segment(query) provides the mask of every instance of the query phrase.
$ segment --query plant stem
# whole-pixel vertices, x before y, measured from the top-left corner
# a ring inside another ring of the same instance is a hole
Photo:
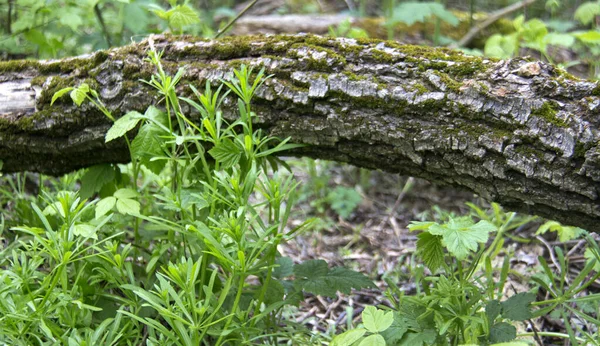
[[[101,27],[107,44],[109,48],[112,47],[112,44],[108,30],[103,18],[102,13],[99,7],[99,3],[94,6],[94,12],[99,23]]]
[[[233,19],[222,29],[216,34],[214,38],[218,38],[219,37],[224,33],[252,7],[258,2],[258,0],[254,0],[249,4]]]

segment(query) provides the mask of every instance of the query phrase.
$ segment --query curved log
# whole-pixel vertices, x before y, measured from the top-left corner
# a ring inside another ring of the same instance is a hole
[[[234,37],[213,41],[187,37],[153,37],[154,46],[164,50],[164,66],[173,73],[179,67],[186,67],[181,92],[188,93],[188,82],[202,86],[206,79],[216,83],[229,75],[232,67],[242,63],[265,67],[272,76],[259,91],[256,99],[257,125],[274,135],[309,145],[291,154],[348,162],[365,168],[376,168],[467,188],[510,209],[539,215],[596,231],[600,230],[600,132],[600,87],[595,83],[577,79],[548,64],[520,59],[502,61],[466,56],[451,50],[400,45],[394,42],[325,38],[309,35]],[[96,89],[109,109],[117,116],[131,110],[144,111],[145,107],[158,101],[158,95],[137,80],[150,77],[154,69],[145,59],[149,43],[145,42],[62,61],[14,61],[0,64],[0,156],[6,172],[31,170],[55,175],[99,163],[128,161],[129,157],[123,142],[115,141],[105,144],[103,139],[110,122],[88,102],[76,108],[66,95],[50,107],[51,96],[62,87],[86,82]]]

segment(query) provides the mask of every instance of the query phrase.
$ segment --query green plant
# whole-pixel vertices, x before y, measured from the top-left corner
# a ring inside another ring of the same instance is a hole
[[[361,38],[368,38],[368,33],[364,29],[360,28],[354,27],[350,19],[346,19],[339,24],[335,27],[330,26],[328,29],[330,36],[335,37],[341,37],[356,38],[354,39]]]
[[[441,25],[440,20],[454,26],[459,25],[459,20],[453,13],[446,9],[444,5],[438,2],[403,2],[396,6],[394,1],[392,0],[387,3],[386,20],[386,25],[388,28],[388,39],[393,39],[393,27],[398,23],[403,23],[407,25],[412,25],[418,22],[425,23],[428,19],[433,17],[435,21],[435,31],[433,39],[435,46],[440,43],[441,36],[440,29]]]

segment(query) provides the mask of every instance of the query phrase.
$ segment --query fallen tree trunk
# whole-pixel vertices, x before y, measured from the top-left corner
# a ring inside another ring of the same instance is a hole
[[[201,86],[207,79],[215,84],[240,63],[263,66],[273,75],[259,91],[256,99],[257,125],[274,135],[309,145],[291,154],[347,162],[362,167],[385,170],[467,188],[510,209],[539,215],[596,231],[600,230],[600,132],[600,87],[595,83],[576,79],[545,63],[520,59],[499,61],[466,56],[451,50],[399,45],[393,42],[323,38],[316,36],[235,37],[212,41],[188,37],[154,37],[155,47],[164,50],[163,61],[165,68],[173,72],[180,66],[186,69],[181,87],[182,94],[189,93],[188,82]],[[107,107],[117,116],[131,110],[144,111],[148,105],[157,103],[158,95],[138,79],[149,79],[155,69],[144,59],[149,46],[145,42],[88,56],[50,62],[20,61],[0,63],[0,156],[6,172],[30,170],[51,174],[59,174],[83,167],[106,162],[126,162],[129,158],[124,142],[114,141],[104,144],[104,135],[111,123],[92,105],[85,102],[79,109],[65,96],[50,106],[52,95],[61,88],[86,82],[96,89]]]

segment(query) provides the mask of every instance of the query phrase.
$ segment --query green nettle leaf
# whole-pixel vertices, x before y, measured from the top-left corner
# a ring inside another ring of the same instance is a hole
[[[502,307],[499,301],[497,300],[491,300],[486,304],[485,311],[487,317],[490,324],[500,315],[502,311]]]
[[[144,116],[150,119],[141,127],[133,141],[131,146],[132,158],[137,159],[145,166],[155,174],[159,174],[165,166],[166,162],[165,160],[153,160],[153,158],[164,156],[162,146],[163,142],[159,136],[160,136],[166,133],[158,124],[166,127],[168,124],[167,114],[152,106],[146,110]]]
[[[71,91],[70,96],[74,103],[78,106],[82,104],[90,90],[89,85],[85,83],[82,83],[81,85]]]
[[[403,2],[394,9],[392,18],[391,19],[392,23],[402,22],[408,25],[412,25],[417,22],[426,22],[430,16],[436,16],[441,20],[448,23],[453,26],[459,25],[459,19],[446,9],[443,4],[432,2]]]
[[[56,100],[74,89],[73,87],[68,87],[57,91],[54,94],[51,101],[51,105],[53,105],[53,104]]]
[[[591,23],[597,15],[600,15],[600,4],[597,2],[586,2],[577,8],[574,14],[574,18],[582,23],[582,24],[587,25]]]
[[[394,321],[394,317],[392,311],[387,311],[380,310],[373,306],[366,306],[362,314],[363,323],[365,327],[369,332],[374,333],[378,333],[383,331],[390,327]]]
[[[77,236],[80,236],[97,240],[98,238],[96,234],[96,227],[88,224],[76,224],[73,228],[73,234]]]
[[[476,251],[479,243],[483,243],[487,242],[489,236],[489,232],[495,231],[496,227],[492,223],[483,220],[474,225],[471,217],[462,217],[460,218],[450,219],[446,224],[442,225],[436,224],[429,227],[429,232],[434,235],[441,235],[443,245],[459,260],[465,259],[471,251]]]
[[[433,329],[427,329],[421,332],[413,333],[405,333],[399,344],[399,345],[404,346],[414,346],[431,345],[435,342],[437,335],[437,331]]]
[[[132,189],[126,188],[121,188],[114,193],[114,197],[118,199],[129,199],[138,197],[138,192]]]
[[[350,346],[361,338],[366,333],[365,329],[360,328],[356,329],[349,330],[345,332],[334,337],[332,341],[331,346]]]
[[[435,273],[437,269],[443,265],[444,261],[444,252],[442,242],[442,237],[434,235],[428,232],[422,232],[416,237],[418,238],[417,245],[417,251],[426,266],[430,269],[432,273]]]
[[[532,317],[530,305],[535,300],[535,296],[533,293],[523,292],[524,293],[519,293],[511,297],[507,300],[501,303],[502,307],[502,317],[516,321],[520,321],[528,319]]]
[[[386,346],[386,342],[384,338],[380,335],[378,334],[374,334],[369,336],[362,340],[359,344],[359,346]]]
[[[493,343],[499,343],[513,341],[516,337],[516,328],[508,323],[506,322],[501,322],[493,325],[490,329],[489,341]]]
[[[517,35],[509,35],[505,36],[500,34],[494,34],[487,40],[485,44],[484,51],[485,55],[499,58],[504,59],[513,57],[516,53],[517,48],[518,44],[518,39]]]
[[[363,274],[341,267],[336,267],[330,270],[324,260],[309,260],[294,266],[294,273],[296,277],[295,283],[299,285],[303,289],[314,294],[331,297],[335,297],[337,292],[350,293],[352,288],[362,288],[375,287],[374,283]]]
[[[584,253],[584,257],[587,261],[588,263],[593,260],[596,260],[596,262],[594,266],[594,270],[598,272],[600,272],[600,258],[597,258],[592,249],[588,248],[587,247]]]
[[[105,142],[109,142],[117,138],[121,137],[136,126],[141,119],[142,115],[138,112],[134,111],[131,111],[115,121],[111,128],[107,132],[105,138]]]
[[[88,168],[81,178],[81,188],[79,194],[83,199],[89,198],[96,192],[100,191],[103,186],[108,183],[114,180],[116,176],[115,169],[112,165],[108,164],[102,164]]]
[[[228,139],[224,139],[217,145],[207,152],[216,160],[221,163],[223,170],[231,167],[238,163],[241,157],[243,150],[237,146],[234,142]]]
[[[124,199],[117,199],[116,206],[118,211],[123,214],[135,215],[139,214],[140,208],[140,203],[137,201],[132,199],[126,198],[122,198]]]
[[[172,27],[181,29],[182,27],[200,22],[198,15],[190,6],[183,4],[185,5],[178,5],[169,11],[169,25]]]
[[[274,268],[273,273],[273,277],[280,279],[290,276],[293,274],[293,267],[294,267],[292,258],[287,257],[278,257],[275,262],[275,264],[279,266]]]
[[[401,339],[408,329],[408,324],[406,320],[399,311],[393,311],[393,321],[391,325],[385,330],[380,333],[384,338],[388,344],[393,345],[398,344]]]
[[[103,199],[99,201],[96,205],[95,214],[95,218],[97,219],[105,215],[111,210],[112,210],[116,203],[117,199],[114,197],[110,196]]]
[[[560,242],[566,242],[575,239],[581,235],[585,232],[583,229],[577,227],[569,226],[565,226],[555,221],[548,221],[541,225],[536,232],[536,235],[543,234],[549,231],[556,232],[558,233]]]

